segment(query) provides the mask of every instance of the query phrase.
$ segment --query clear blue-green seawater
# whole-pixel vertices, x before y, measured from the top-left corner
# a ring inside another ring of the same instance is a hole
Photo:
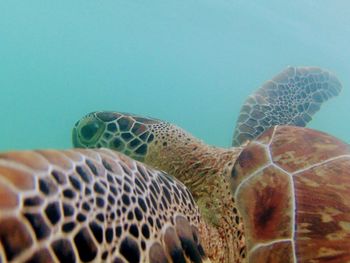
[[[309,126],[332,134],[350,143],[350,2],[346,0],[267,0],[263,1],[229,0],[190,0],[182,1],[154,0],[150,1],[130,0],[61,0],[57,1],[43,0],[0,0],[0,150],[44,148],[71,148],[71,128],[77,120],[87,113],[96,110],[111,110],[136,113],[171,121],[211,144],[222,146],[230,146],[235,122],[244,99],[262,84],[289,65],[307,65],[324,67],[335,73],[343,83],[344,88],[341,94],[324,105]]]

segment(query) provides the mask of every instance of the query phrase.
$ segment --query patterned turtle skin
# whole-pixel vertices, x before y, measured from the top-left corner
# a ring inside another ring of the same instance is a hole
[[[242,262],[246,255],[245,243],[243,235],[243,227],[238,210],[235,207],[235,202],[230,191],[229,176],[223,176],[225,170],[230,169],[241,150],[240,147],[224,149],[207,145],[182,129],[172,124],[154,119],[127,114],[112,112],[98,112],[89,115],[78,123],[73,130],[73,144],[77,147],[93,147],[92,143],[87,145],[85,140],[81,140],[79,134],[92,135],[91,141],[98,141],[96,146],[102,146],[123,152],[133,158],[144,162],[159,170],[163,170],[172,175],[185,184],[192,194],[199,207],[201,215],[209,228],[210,235],[203,235],[206,245],[206,251],[209,258],[218,262]],[[147,148],[146,152],[137,150]]]
[[[0,153],[0,262],[40,262],[44,263],[57,262],[67,263],[72,262],[203,262],[208,261],[199,234],[199,229],[203,227],[197,207],[191,194],[182,183],[164,173],[150,168],[121,154],[107,149],[93,150],[75,150],[61,151],[49,150]]]
[[[231,185],[238,207],[243,219],[248,255],[248,262],[282,262],[286,263],[303,262],[350,262],[350,146],[327,134],[306,128],[281,126],[266,131],[262,136],[248,144],[239,156],[231,173]]]
[[[135,159],[146,163],[157,169],[163,170],[174,176],[186,185],[192,193],[199,208],[203,219],[210,228],[209,233],[216,232],[216,236],[202,234],[208,257],[217,262],[242,262],[246,257],[246,248],[243,234],[244,230],[240,213],[230,190],[230,178],[227,174],[232,168],[246,141],[262,133],[275,123],[304,125],[319,108],[321,103],[338,94],[341,89],[341,85],[338,79],[328,71],[312,67],[290,67],[266,83],[249,98],[242,108],[235,133],[233,144],[243,144],[242,146],[225,149],[207,145],[182,129],[170,123],[151,118],[125,113],[104,111],[89,114],[77,122],[73,130],[73,144],[77,147],[107,147],[121,152]],[[294,112],[294,114],[287,114],[281,115],[281,106],[284,112]]]

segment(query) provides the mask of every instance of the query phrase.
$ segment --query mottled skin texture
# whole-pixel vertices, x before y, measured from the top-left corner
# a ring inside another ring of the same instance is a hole
[[[209,257],[219,262],[231,262],[235,260],[242,261],[246,255],[244,238],[242,234],[243,228],[241,218],[229,188],[229,177],[226,172],[231,169],[242,148],[235,148],[225,149],[208,146],[185,131],[169,123],[159,120],[125,113],[111,112],[95,112],[88,115],[78,122],[73,131],[73,144],[78,147],[107,147],[122,152],[131,157],[151,165],[156,168],[166,171],[180,180],[190,189],[199,207],[208,229],[202,231],[202,235]],[[290,124],[304,126],[311,120],[311,116],[320,108],[321,103],[338,94],[342,88],[338,79],[327,71],[318,68],[306,67],[289,67],[264,85],[248,98],[241,110],[232,144],[239,145],[256,137],[275,124]]]
[[[196,205],[190,193],[182,183],[162,172],[152,169],[125,156],[106,149],[101,150],[35,151],[0,153],[0,262],[65,262],[201,262],[207,260],[198,231],[203,225]]]
[[[201,214],[207,224],[201,231],[206,233],[202,237],[208,256],[218,262],[241,262],[245,256],[245,244],[243,236],[243,227],[230,190],[229,183],[229,177],[225,177],[226,171],[231,169],[235,160],[240,152],[240,148],[225,149],[208,146],[185,131],[169,123],[147,118],[143,118],[127,114],[107,112],[90,114],[88,118],[81,121],[79,125],[86,127],[83,123],[94,125],[103,129],[109,127],[113,124],[113,134],[108,135],[109,142],[102,140],[98,142],[104,146],[121,151],[134,158],[142,161],[157,169],[163,170],[173,175],[187,186],[193,195],[200,209]],[[80,147],[78,135],[79,131],[75,130],[73,136],[74,144]],[[137,149],[147,144],[146,153],[142,156],[138,154]],[[91,119],[100,121],[91,123]],[[100,133],[97,128],[95,132]],[[133,142],[138,140],[139,144]],[[136,147],[131,147],[132,143]],[[128,138],[126,141],[123,137]]]

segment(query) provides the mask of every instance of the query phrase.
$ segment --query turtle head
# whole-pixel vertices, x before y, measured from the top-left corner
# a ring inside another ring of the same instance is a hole
[[[144,161],[149,151],[149,147],[153,142],[159,131],[166,123],[159,120],[126,113],[104,111],[99,112],[94,112],[85,116],[75,124],[72,135],[73,145],[76,147],[89,148],[95,148],[106,147],[123,153],[139,161]]]

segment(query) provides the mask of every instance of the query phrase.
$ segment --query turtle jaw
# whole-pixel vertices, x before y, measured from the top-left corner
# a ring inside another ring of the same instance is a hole
[[[88,116],[84,118],[76,123],[73,129],[72,136],[72,142],[74,147],[81,148],[91,148],[100,147],[99,142],[105,130],[105,124],[97,118],[94,117],[94,115],[88,115]]]

